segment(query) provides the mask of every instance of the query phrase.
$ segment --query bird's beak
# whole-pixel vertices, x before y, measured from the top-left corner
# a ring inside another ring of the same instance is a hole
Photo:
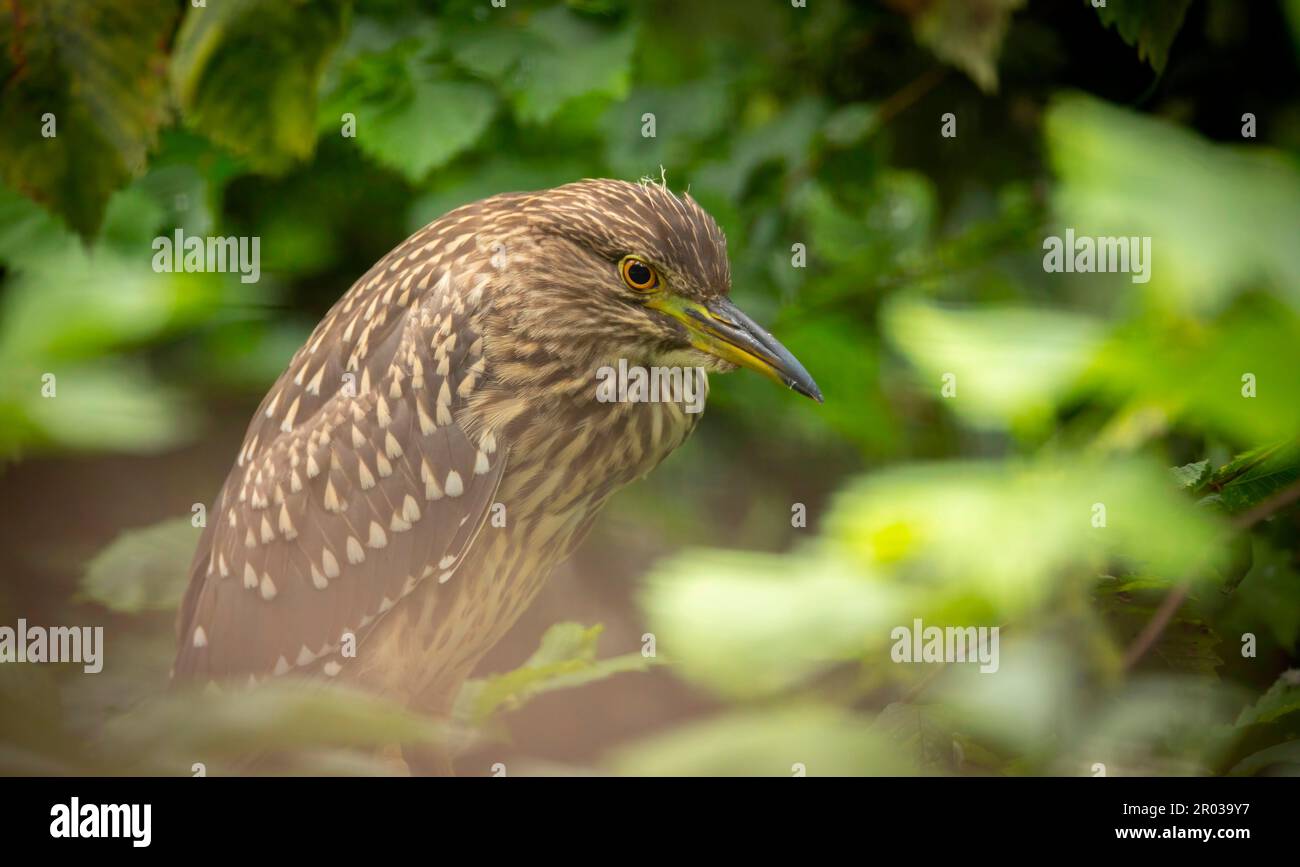
[[[798,360],[769,333],[752,320],[727,298],[717,298],[704,303],[665,293],[665,297],[649,302],[651,306],[680,321],[686,327],[692,347],[735,364],[755,371],[820,403],[823,397],[813,378]]]

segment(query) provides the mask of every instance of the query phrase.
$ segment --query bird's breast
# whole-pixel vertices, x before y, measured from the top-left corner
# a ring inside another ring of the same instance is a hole
[[[519,618],[539,592],[557,563],[567,557],[613,492],[649,472],[688,437],[700,416],[673,402],[600,403],[592,398],[583,404],[550,403],[548,410],[521,414],[511,428],[509,457],[495,501],[468,557],[447,585],[424,587],[377,632],[369,651],[370,662],[357,672],[370,682],[379,681],[434,711],[452,695],[477,662]]]

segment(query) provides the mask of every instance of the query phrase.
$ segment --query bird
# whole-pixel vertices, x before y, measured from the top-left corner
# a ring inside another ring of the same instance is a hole
[[[288,675],[353,683],[428,716],[444,718],[476,664],[528,607],[555,566],[574,550],[612,494],[650,471],[687,439],[701,417],[678,399],[597,400],[598,373],[618,367],[696,370],[706,394],[708,374],[747,368],[820,403],[823,395],[801,362],[733,303],[725,234],[689,193],[678,196],[660,181],[588,179],[534,192],[498,194],[454,209],[409,236],[362,275],[318,323],[256,410],[195,552],[178,618],[173,681],[245,686]],[[412,772],[451,773],[450,759],[432,750],[402,746]]]

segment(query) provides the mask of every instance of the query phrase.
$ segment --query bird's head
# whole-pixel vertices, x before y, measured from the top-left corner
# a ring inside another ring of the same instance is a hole
[[[823,398],[813,378],[794,356],[729,300],[730,276],[725,237],[715,221],[688,194],[679,198],[660,184],[587,179],[524,197],[513,204],[528,221],[530,242],[536,252],[519,265],[525,269],[530,315],[527,332],[563,351],[582,352],[603,360],[621,356],[633,363],[688,366],[723,372],[744,366],[820,402]]]

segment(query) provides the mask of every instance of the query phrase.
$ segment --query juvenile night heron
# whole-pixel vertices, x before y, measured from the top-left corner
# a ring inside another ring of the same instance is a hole
[[[810,375],[791,354],[729,301],[730,275],[723,233],[702,207],[655,184],[592,179],[540,192],[500,195],[458,208],[423,228],[375,264],[331,309],[261,403],[201,539],[180,614],[175,677],[242,682],[289,674],[350,678],[429,714],[442,715],[475,664],[525,610],[557,562],[571,552],[613,491],[646,474],[685,440],[700,417],[676,401],[604,402],[596,399],[598,369],[625,365],[729,370],[746,366],[820,402],[821,396]],[[358,641],[355,657],[340,653],[345,633]]]

